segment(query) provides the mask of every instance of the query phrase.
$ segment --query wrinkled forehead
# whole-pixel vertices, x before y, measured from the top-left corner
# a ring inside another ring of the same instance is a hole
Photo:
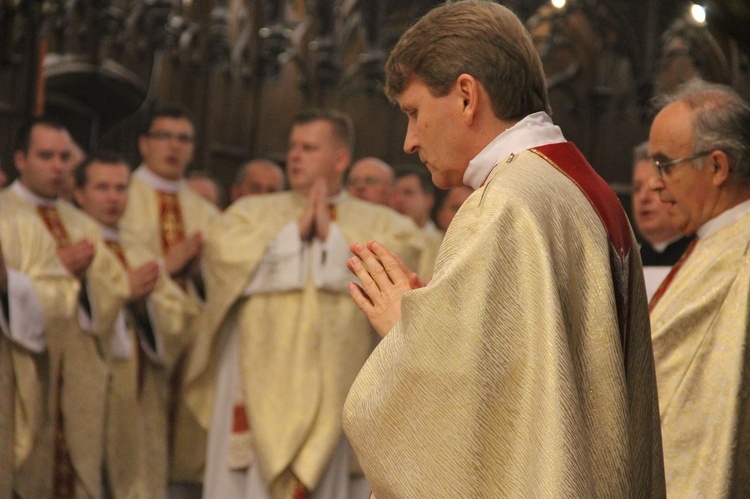
[[[665,106],[654,118],[649,135],[649,155],[668,154],[672,151],[679,151],[692,148],[694,140],[694,113],[684,101],[676,101]]]

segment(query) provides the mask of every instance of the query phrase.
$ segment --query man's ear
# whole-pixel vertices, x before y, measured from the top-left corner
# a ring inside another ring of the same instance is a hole
[[[475,114],[479,103],[480,94],[479,89],[479,82],[473,76],[463,73],[457,78],[455,86],[458,96],[461,100],[461,111],[465,121],[468,125],[472,124],[475,118]]]
[[[26,154],[23,150],[19,150],[14,153],[13,159],[14,157],[14,164],[17,171],[21,174],[24,172],[26,165]]]
[[[715,150],[707,157],[708,167],[712,168],[712,183],[717,187],[723,185],[729,177],[731,173],[730,162],[728,157],[724,151],[719,150]]]
[[[83,208],[84,199],[82,191],[80,188],[76,188],[73,192],[73,196],[75,201],[78,206],[78,207]]]
[[[145,156],[144,151],[147,146],[147,137],[143,135],[140,135],[138,139],[138,147],[141,158],[145,158]]]
[[[336,162],[334,167],[337,174],[342,175],[346,172],[351,160],[351,152],[347,149],[342,147],[337,151],[336,156]]]

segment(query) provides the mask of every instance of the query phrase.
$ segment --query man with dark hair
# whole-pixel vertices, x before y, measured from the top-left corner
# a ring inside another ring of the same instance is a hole
[[[750,106],[730,87],[693,80],[661,100],[662,107],[652,123],[649,141],[649,153],[657,172],[649,185],[669,207],[668,211],[673,224],[685,235],[696,234],[696,238],[653,296],[650,304],[653,342],[661,415],[667,490],[670,497],[750,497],[750,400],[747,395],[750,384],[748,358],[750,275]]]
[[[472,188],[464,185],[450,188],[444,197],[436,215],[437,226],[443,231],[447,231],[453,219],[465,201],[473,192]]]
[[[416,166],[404,165],[396,169],[394,186],[390,206],[398,212],[412,219],[422,231],[425,239],[426,250],[417,270],[418,274],[424,279],[430,278],[432,275],[438,251],[444,235],[443,231],[438,229],[431,217],[432,211],[435,204],[435,188],[430,178],[429,172]]]
[[[386,63],[386,92],[409,118],[403,150],[420,155],[436,186],[444,189],[464,184],[476,189],[455,217],[441,247],[433,278],[426,286],[378,240],[353,244],[349,266],[362,284],[350,283],[350,293],[383,339],[363,367],[349,392],[344,411],[344,426],[376,497],[665,497],[657,398],[643,275],[634,238],[618,198],[549,118],[546,85],[539,56],[521,22],[511,11],[494,2],[473,0],[443,4],[429,12],[402,36]]]
[[[43,433],[42,424],[48,416],[49,357],[47,353],[46,324],[56,324],[69,320],[75,301],[76,280],[57,257],[54,242],[47,234],[39,229],[36,215],[18,211],[9,216],[7,211],[0,208],[0,293],[0,422],[0,497],[19,497],[23,494],[50,494],[49,470],[31,470],[28,459],[34,445]],[[44,450],[33,450],[37,459],[42,458],[46,464],[52,461],[53,447],[48,445]]]
[[[353,135],[348,117],[333,110],[312,110],[301,113],[292,123],[286,165],[291,190],[262,196],[247,196],[234,203],[207,235],[204,257],[208,298],[202,323],[203,334],[199,337],[187,371],[187,401],[204,427],[210,428],[205,489],[206,497],[237,498],[280,498],[299,497],[349,499],[350,451],[341,427],[341,412],[348,388],[374,345],[375,337],[366,320],[348,296],[346,263],[349,243],[364,237],[385,238],[406,261],[415,264],[421,252],[421,239],[414,223],[390,209],[349,197],[341,183],[351,157]]]
[[[76,171],[74,196],[78,205],[98,223],[107,251],[112,252],[127,273],[132,293],[118,315],[112,340],[111,375],[107,396],[106,459],[107,494],[116,497],[148,496],[154,498],[167,497],[167,407],[165,397],[169,369],[174,359],[174,337],[180,335],[186,323],[194,318],[198,310],[197,304],[191,307],[185,304],[185,293],[161,270],[156,260],[122,245],[119,236],[119,221],[126,207],[130,170],[123,157],[115,153],[103,151],[88,156]],[[186,314],[185,310],[192,310],[192,315]]]
[[[152,111],[137,143],[144,163],[134,171],[128,193],[128,203],[120,223],[120,237],[123,244],[157,260],[163,260],[168,274],[184,291],[187,303],[202,302],[205,297],[200,269],[200,261],[203,233],[218,216],[217,208],[187,187],[184,178],[187,169],[193,159],[195,135],[194,125],[186,111],[176,106]],[[182,335],[182,351],[171,374],[169,431],[170,437],[170,488],[173,494],[199,495],[205,456],[205,433],[192,418],[184,406],[180,389],[184,360],[194,339],[198,332],[194,322],[187,325]]]
[[[43,399],[26,399],[21,406],[34,413],[37,404],[44,404],[43,419],[31,422],[36,431],[33,439],[24,442],[26,456],[23,463],[17,463],[16,490],[20,497],[81,496],[99,497],[103,491],[102,475],[106,394],[113,325],[119,309],[131,291],[126,275],[107,251],[96,226],[89,218],[59,197],[66,175],[70,175],[71,138],[66,129],[57,122],[40,116],[20,128],[14,160],[20,176],[12,185],[0,193],[0,218],[18,226],[18,231],[36,231],[46,248],[55,248],[52,255],[37,255],[41,260],[31,261],[25,254],[21,271],[35,272],[50,257],[57,257],[73,284],[62,290],[55,304],[43,298],[42,307],[46,309],[57,307],[64,318],[46,323],[45,336],[48,358],[46,392]]]

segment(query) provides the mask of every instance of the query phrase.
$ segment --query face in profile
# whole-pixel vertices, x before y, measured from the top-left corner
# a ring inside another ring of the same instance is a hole
[[[674,227],[668,211],[669,205],[661,201],[658,194],[649,187],[655,176],[656,172],[649,159],[638,161],[634,168],[633,177],[632,207],[635,224],[639,233],[651,243],[657,243],[666,241],[676,236],[680,232]]]
[[[659,176],[652,178],[650,185],[652,189],[656,190],[661,201],[667,204],[667,210],[673,227],[687,235],[694,234],[700,226],[712,217],[709,207],[716,205],[717,187],[714,186],[713,169],[704,164],[712,159],[708,155],[694,160],[704,163],[702,168],[696,168],[691,161],[685,160],[671,166]],[[656,160],[667,162],[692,156],[695,152],[694,148],[693,121],[692,110],[681,100],[668,105],[659,112],[652,123],[649,139],[649,155]]]
[[[463,175],[473,154],[468,159],[465,139],[457,125],[453,127],[446,124],[459,124],[463,122],[462,110],[464,99],[458,90],[459,80],[447,95],[435,97],[428,86],[417,78],[414,78],[397,98],[399,105],[408,118],[407,130],[403,150],[408,153],[418,153],[421,162],[425,164],[432,176],[433,184],[442,189],[463,185]]]

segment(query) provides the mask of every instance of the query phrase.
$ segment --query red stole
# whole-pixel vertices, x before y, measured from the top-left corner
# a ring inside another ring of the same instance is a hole
[[[551,165],[571,180],[588,200],[600,219],[608,235],[610,243],[610,264],[618,318],[620,340],[625,358],[627,358],[627,338],[630,328],[628,323],[630,287],[629,270],[633,260],[631,256],[633,244],[629,222],[622,206],[612,189],[595,171],[572,142],[565,142],[537,147],[531,151],[549,161]]]
[[[649,303],[649,312],[651,313],[665,293],[684,263],[692,252],[697,244],[698,239],[697,237],[691,241],[691,242],[679,260],[670,270],[653,295]]]
[[[63,360],[61,356],[59,371],[57,375],[57,392],[56,421],[54,448],[53,493],[54,498],[75,498],[75,473],[67,445],[64,432],[64,417],[62,411],[62,391],[63,385],[62,370]],[[54,239],[58,247],[70,246],[70,237],[59,216],[59,212],[55,206],[49,207],[40,205],[36,207],[42,220]]]

